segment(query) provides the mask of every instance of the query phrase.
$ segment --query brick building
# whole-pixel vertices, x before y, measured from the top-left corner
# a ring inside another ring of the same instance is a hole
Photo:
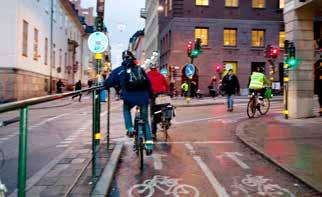
[[[215,72],[215,66],[219,65],[224,69],[226,64],[231,64],[240,81],[243,95],[247,93],[247,88],[248,78],[252,70],[259,66],[264,66],[268,74],[268,63],[265,67],[264,48],[269,44],[283,47],[284,39],[283,9],[284,5],[284,0],[222,0],[161,0],[160,4],[164,6],[164,10],[160,15],[160,45],[161,55],[160,59],[161,67],[166,67],[171,71],[169,77],[176,82],[177,87],[181,83],[182,79],[182,70],[185,64],[191,60],[187,57],[186,46],[188,42],[201,38],[202,42],[202,54],[193,62],[197,67],[198,71],[196,79],[201,90],[206,93],[211,79],[216,74],[218,78],[222,76]],[[281,70],[282,66],[278,66],[275,80],[279,81],[281,78],[278,71]],[[173,67],[179,68],[173,78]],[[282,62],[282,57],[277,60],[278,65]]]

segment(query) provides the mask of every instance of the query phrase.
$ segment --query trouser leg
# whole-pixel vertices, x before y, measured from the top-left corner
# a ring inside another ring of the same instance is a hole
[[[133,130],[133,124],[131,114],[131,110],[133,107],[134,106],[128,103],[124,102],[123,105],[123,113],[125,125],[125,127],[129,132],[133,132],[134,128]]]

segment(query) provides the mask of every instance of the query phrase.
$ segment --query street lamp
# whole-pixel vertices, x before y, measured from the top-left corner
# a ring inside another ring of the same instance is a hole
[[[157,9],[159,12],[164,11],[164,7],[161,5],[159,5]]]

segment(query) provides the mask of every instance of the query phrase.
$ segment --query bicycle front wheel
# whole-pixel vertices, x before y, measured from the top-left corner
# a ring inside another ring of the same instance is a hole
[[[263,102],[260,107],[259,110],[260,114],[263,115],[267,114],[270,108],[270,100],[268,98],[264,98],[263,101]]]
[[[253,118],[255,116],[256,110],[256,98],[254,97],[250,99],[247,106],[247,114],[249,118]]]

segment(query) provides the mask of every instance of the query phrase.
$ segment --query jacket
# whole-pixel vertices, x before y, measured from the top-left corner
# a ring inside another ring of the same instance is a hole
[[[253,89],[256,90],[262,89],[264,88],[265,80],[265,75],[263,73],[257,72],[253,72],[250,78],[251,80],[250,79],[249,89]]]
[[[240,92],[240,88],[239,81],[236,75],[231,75],[227,74],[227,76],[226,74],[222,81],[222,84],[224,88],[226,94],[231,95],[235,94]]]
[[[152,89],[152,91],[154,95],[162,93],[165,93],[169,91],[169,85],[166,79],[158,70],[154,69],[147,73],[149,79],[151,83]]]
[[[126,68],[129,66],[139,66],[132,63],[127,62],[129,61],[124,61],[121,66],[113,70],[109,76],[105,81],[104,84],[106,88],[114,87],[119,86],[121,90],[122,94],[122,97],[123,101],[133,105],[147,105],[149,104],[149,100],[152,96],[151,83],[143,69],[142,70],[143,75],[145,76],[147,85],[147,89],[142,91],[127,91],[125,87]]]

